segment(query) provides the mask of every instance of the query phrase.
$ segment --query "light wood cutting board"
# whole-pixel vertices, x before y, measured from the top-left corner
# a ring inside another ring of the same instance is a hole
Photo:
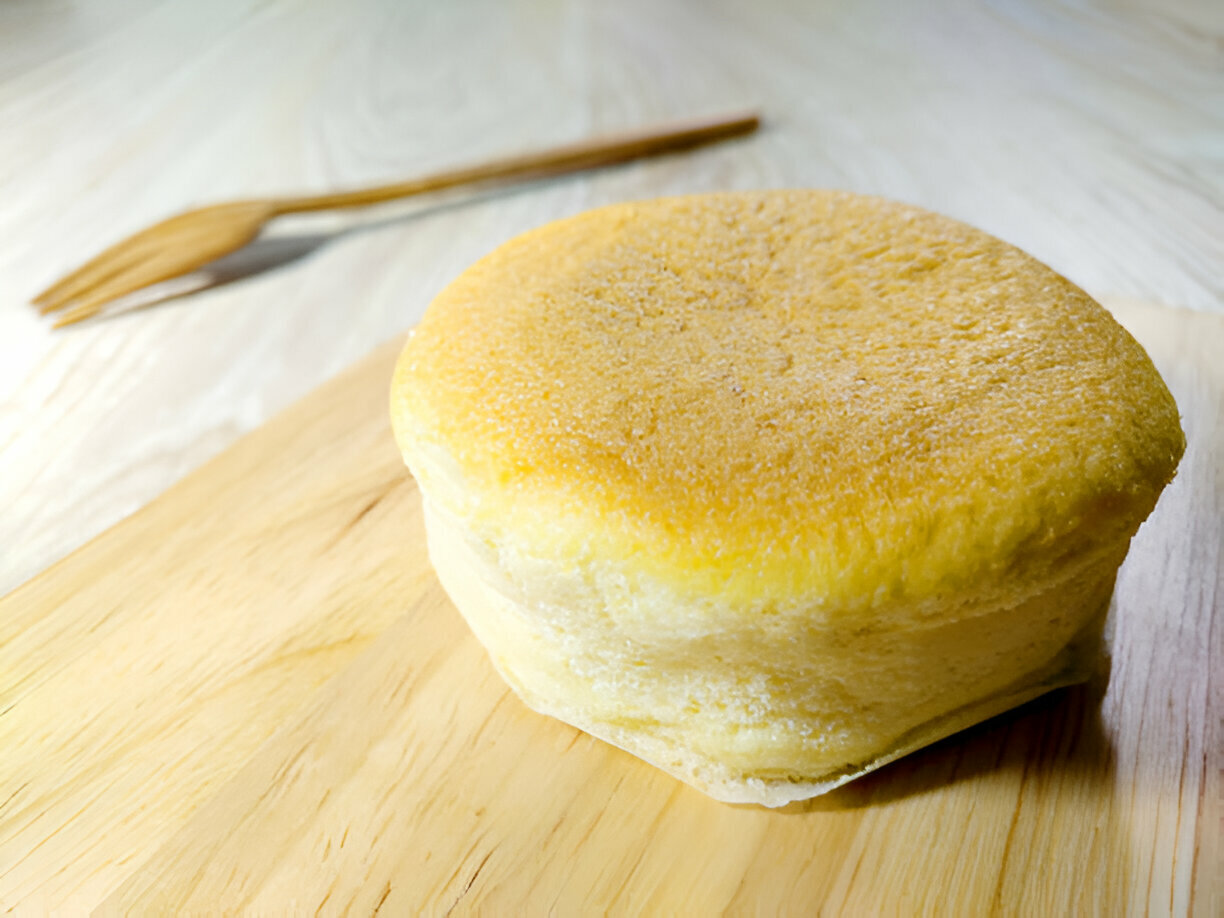
[[[1117,586],[1110,683],[1062,691],[928,748],[813,802],[778,812],[718,804],[620,751],[525,709],[500,682],[433,578],[425,558],[417,493],[391,442],[385,395],[398,343],[389,344],[211,462],[141,511],[0,602],[0,904],[21,912],[102,913],[488,913],[1026,914],[1220,913],[1223,709],[1221,544],[1224,539],[1224,318],[1112,300],[1109,306],[1148,348],[1178,400],[1190,443],[1178,477],[1135,540]]]

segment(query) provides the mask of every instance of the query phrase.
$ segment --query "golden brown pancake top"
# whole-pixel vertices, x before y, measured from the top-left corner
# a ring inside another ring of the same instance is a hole
[[[534,552],[620,559],[685,588],[722,590],[752,605],[809,596],[874,603],[931,596],[987,575],[1024,579],[1144,518],[1175,467],[1184,445],[1174,402],[1143,350],[1107,313],[1072,283],[1014,247],[957,221],[882,199],[825,191],[768,191],[690,196],[606,207],[553,223],[514,239],[471,267],[432,303],[396,368],[392,412],[407,455],[425,445],[450,455],[472,500],[459,511],[487,526],[518,533]]]

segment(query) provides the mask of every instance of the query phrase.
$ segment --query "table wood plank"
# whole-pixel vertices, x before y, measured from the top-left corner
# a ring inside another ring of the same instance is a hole
[[[376,353],[0,604],[0,787],[12,789],[0,804],[0,903],[31,908],[147,913],[214,911],[368,913],[380,904],[393,913],[559,911],[754,913],[821,906],[832,913],[929,910],[1023,914],[1217,913],[1222,693],[1218,661],[1224,446],[1223,318],[1120,301],[1114,309],[1147,346],[1180,402],[1190,446],[1177,478],[1133,544],[1116,591],[1113,671],[1109,683],[1060,692],[924,750],[825,797],[780,812],[718,804],[618,750],[525,709],[503,686],[426,567],[416,492],[391,444],[385,398],[396,344]]]

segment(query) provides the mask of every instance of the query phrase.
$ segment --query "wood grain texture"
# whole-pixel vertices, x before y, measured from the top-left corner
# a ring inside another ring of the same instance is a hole
[[[779,812],[718,804],[628,755],[525,708],[506,689],[428,571],[416,491],[391,443],[385,397],[397,344],[387,345],[209,463],[141,511],[0,603],[0,904],[31,913],[257,913],[388,914],[659,913],[1218,914],[1224,696],[1220,667],[1224,481],[1224,317],[1111,300],[1114,310],[1148,348],[1182,409],[1190,445],[1177,478],[1136,538],[1116,588],[1112,677],[1104,684],[1059,692],[922,751],[817,800]]]
[[[1224,100],[1219,58],[1224,8],[1213,0],[1123,3],[1051,0],[901,2],[496,0],[432,3],[391,0],[106,0],[92,4],[12,0],[0,5],[0,446],[0,593],[13,588],[141,506],[240,436],[416,320],[433,294],[470,262],[519,231],[590,206],[667,193],[783,185],[840,187],[898,197],[961,217],[1026,248],[1084,287],[1223,311],[1224,181],[1218,164]],[[762,105],[768,129],[746,142],[495,196],[461,196],[386,212],[377,230],[328,221],[290,224],[282,232],[313,237],[313,253],[291,267],[167,306],[54,335],[22,302],[89,254],[171,213],[210,201],[370,184],[643,122]]]
[[[154,852],[163,834],[209,797],[312,691],[347,664],[400,614],[399,606],[373,607],[363,592],[375,571],[384,588],[401,597],[423,590],[424,563],[399,565],[408,536],[402,507],[414,490],[385,431],[386,387],[374,385],[367,372],[344,377],[292,409],[87,547],[5,598],[0,606],[0,829],[0,903],[90,901],[114,884],[113,873]],[[336,430],[344,418],[364,418],[362,425]],[[346,469],[343,482],[316,471]],[[391,360],[395,348],[383,348],[381,360]],[[262,596],[255,606],[242,597]]]

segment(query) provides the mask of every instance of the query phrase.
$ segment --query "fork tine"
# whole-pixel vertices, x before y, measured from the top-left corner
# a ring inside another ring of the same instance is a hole
[[[99,313],[107,301],[91,298],[61,313],[52,324],[52,329],[56,329],[88,319]]]
[[[38,307],[41,314],[46,314],[62,308],[94,287],[111,279],[131,265],[138,262],[148,247],[139,244],[142,240],[132,236],[108,248],[33,298],[31,302]]]
[[[199,264],[187,263],[173,252],[154,252],[147,260],[138,258],[110,276],[108,280],[89,289],[86,294],[57,308],[70,305],[53,324],[54,329],[95,316],[107,303],[146,287],[179,276],[197,268],[210,259],[204,257]]]
[[[117,257],[130,250],[130,236],[109,247],[52,284],[31,299],[31,303],[38,305],[66,302],[92,284],[98,277],[112,276],[115,270],[105,271],[106,268],[111,267]]]

